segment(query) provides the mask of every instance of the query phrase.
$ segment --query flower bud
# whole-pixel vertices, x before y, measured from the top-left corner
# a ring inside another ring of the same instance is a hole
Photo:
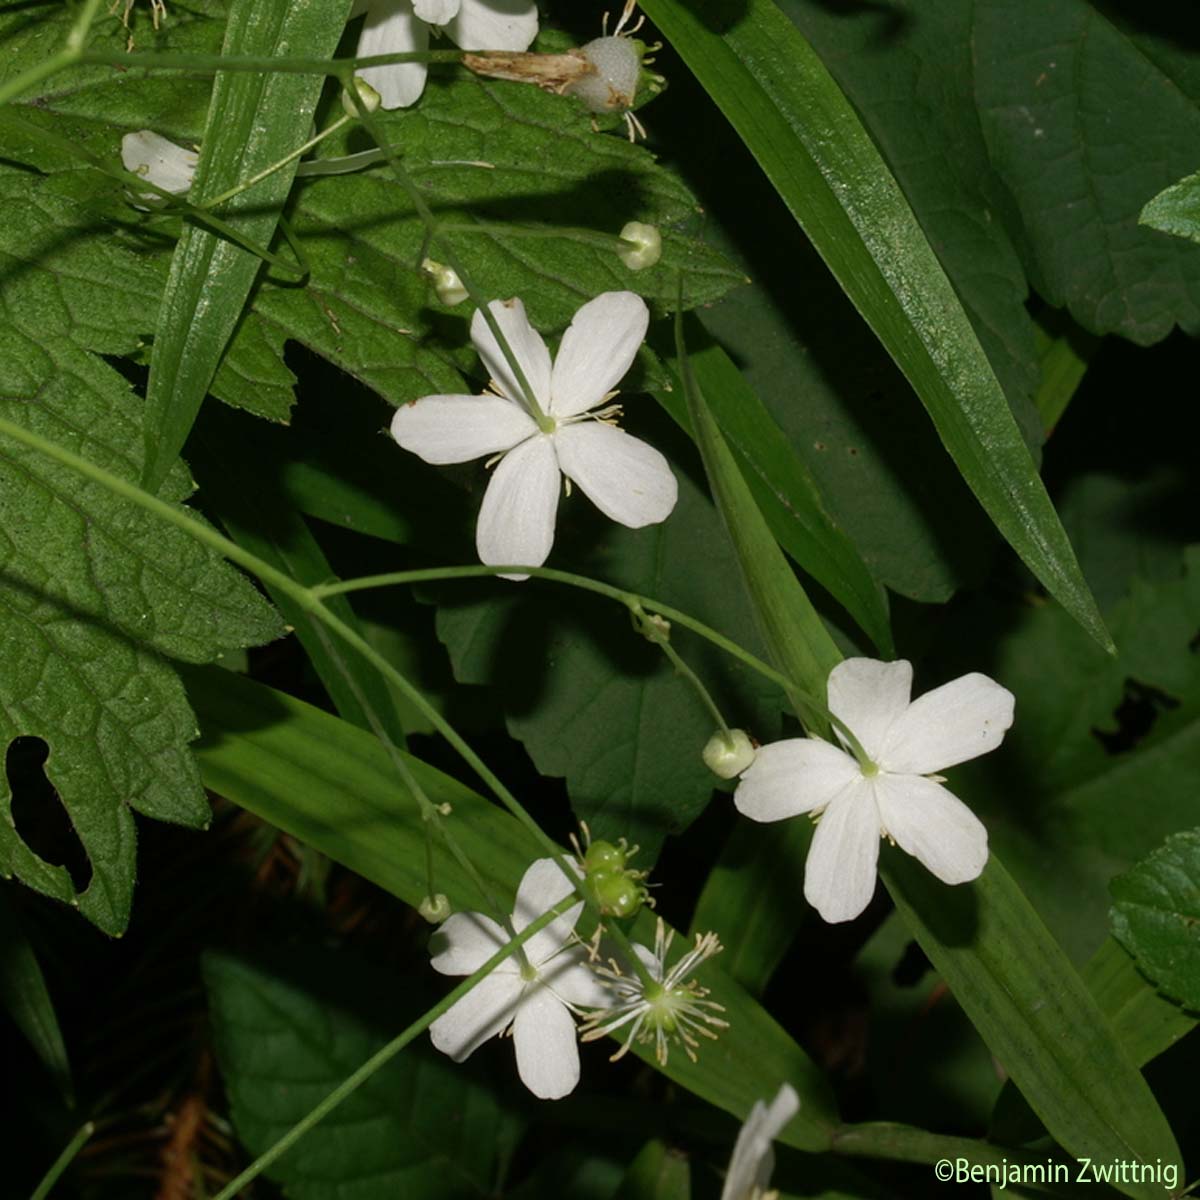
[[[564,89],[567,94],[578,97],[589,111],[596,113],[619,112],[630,109],[634,105],[641,70],[644,47],[634,39],[621,36],[608,36],[593,40],[580,48],[580,53],[593,69],[572,82]]]
[[[756,750],[748,735],[742,729],[733,729],[728,732],[718,731],[708,741],[702,752],[702,757],[705,764],[714,774],[723,779],[731,779],[739,775],[749,767],[755,758]]]
[[[467,299],[469,294],[455,271],[449,267],[427,258],[421,263],[421,269],[432,281],[439,301],[448,307],[452,307]]]
[[[451,906],[446,895],[442,893],[437,893],[432,896],[427,896],[423,898],[418,907],[418,911],[425,920],[432,924],[440,924],[450,916],[452,911]]]
[[[355,76],[353,82],[364,109],[369,113],[374,113],[379,109],[381,102],[380,94],[360,76]],[[347,90],[343,90],[341,98],[343,107],[347,115],[353,118],[359,118],[361,114],[353,98]]]
[[[635,244],[622,246],[617,250],[618,256],[628,269],[635,271],[654,266],[661,259],[662,243],[661,235],[656,226],[634,221],[630,221],[622,229],[619,235],[623,242]]]

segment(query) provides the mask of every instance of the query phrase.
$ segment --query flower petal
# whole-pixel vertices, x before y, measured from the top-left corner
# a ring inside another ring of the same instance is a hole
[[[522,301],[518,297],[505,301],[492,301],[488,306],[544,411],[549,407],[551,368],[550,354],[542,338],[528,321]],[[504,395],[524,405],[524,394],[482,312],[477,309],[471,321],[471,339],[492,380]]]
[[[450,22],[445,31],[452,41],[462,49],[472,50],[491,49],[496,50],[523,51],[531,45],[538,33],[538,14],[536,4],[528,0],[462,0],[458,16]]]
[[[429,24],[441,26],[446,24],[458,14],[460,6],[459,0],[412,0],[413,8],[418,18]]]
[[[634,529],[663,521],[674,508],[677,498],[677,482],[665,458],[653,447],[615,427],[591,419],[559,428],[553,436],[559,464],[562,470],[607,517],[623,525]]]
[[[754,820],[764,822],[776,821],[823,808],[848,786],[863,777],[859,767],[849,754],[828,742],[814,738],[794,738],[768,744],[759,749],[753,763],[742,775],[733,798],[738,811]]]
[[[888,731],[909,707],[912,679],[912,667],[908,661],[884,662],[866,658],[850,658],[840,663],[831,670],[827,686],[828,705],[832,713],[850,727],[870,757],[874,760],[884,744]]]
[[[517,894],[512,918],[514,931],[519,934],[533,921],[544,914],[573,892],[573,887],[554,858],[543,858],[532,863],[523,876]],[[539,966],[558,953],[569,938],[582,911],[583,905],[581,901],[532,937],[524,946],[525,953],[531,965]]]
[[[804,894],[826,922],[835,923],[853,919],[865,909],[874,892],[880,835],[880,819],[870,782],[860,778],[830,803],[816,828],[806,862]]]
[[[580,1080],[580,1070],[575,1023],[569,1011],[553,993],[544,987],[534,987],[523,997],[514,1021],[513,1034],[519,1076],[532,1093],[542,1099],[558,1099],[570,1093]]]
[[[648,309],[644,301],[631,291],[605,292],[579,308],[563,337],[553,366],[550,411],[557,418],[579,415],[598,406],[627,373],[645,337],[649,319]]]
[[[800,1108],[800,1101],[793,1087],[785,1082],[768,1106],[759,1100],[755,1103],[739,1133],[731,1159],[720,1200],[739,1200],[765,1191],[774,1165],[774,1156],[771,1143]]]
[[[355,54],[360,57],[397,53],[424,52],[428,46],[428,26],[416,16],[411,0],[370,0]],[[410,106],[421,96],[425,83],[427,68],[424,62],[408,62],[361,68],[356,73],[380,94],[381,107],[388,110]]]
[[[874,781],[875,794],[883,827],[899,846],[922,863],[938,878],[949,885],[976,879],[985,867],[988,855],[988,837],[986,828],[970,809],[944,787],[920,775],[896,775],[880,774]]]
[[[612,994],[588,963],[586,950],[581,947],[565,951],[540,967],[539,974],[541,981],[553,991],[564,1003],[587,1009],[604,1009],[610,1007],[613,999]]]
[[[391,434],[400,446],[432,464],[460,463],[508,450],[538,432],[537,425],[524,409],[506,398],[487,395],[478,396],[432,395],[398,407],[391,422]]]
[[[486,915],[472,912],[461,912],[453,914],[439,926],[431,942],[431,949],[437,950],[431,961],[432,967],[441,973],[449,975],[469,975],[480,967],[510,941],[510,937],[502,927]],[[495,969],[499,972],[515,973],[514,959],[509,959]]]
[[[891,727],[877,761],[885,772],[924,775],[947,768],[989,752],[999,746],[1014,717],[1014,697],[1009,691],[985,675],[972,672],[919,697]]]
[[[524,985],[518,975],[492,973],[481,980],[446,1012],[430,1024],[430,1034],[435,1047],[458,1062],[465,1060],[478,1046],[507,1027],[517,1013]]]
[[[550,437],[539,435],[531,437],[508,452],[496,467],[484,497],[477,522],[476,545],[482,562],[491,565],[541,565],[548,556],[553,542],[561,475]],[[518,574],[505,577],[520,580],[528,577]]]
[[[123,135],[121,146],[121,157],[125,169],[141,176],[157,186],[173,194],[187,193],[192,184],[199,155],[150,130],[141,130]]]

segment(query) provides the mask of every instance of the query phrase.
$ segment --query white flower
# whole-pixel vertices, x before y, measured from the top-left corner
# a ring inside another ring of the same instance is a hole
[[[873,895],[880,835],[917,858],[942,881],[953,885],[975,879],[983,869],[988,855],[986,828],[933,773],[996,749],[1013,720],[1013,694],[982,674],[968,674],[910,702],[912,664],[854,658],[834,667],[828,681],[828,709],[854,733],[871,763],[864,768],[845,750],[817,738],[790,739],[762,747],[741,778],[733,799],[739,811],[755,820],[769,822],[807,813],[820,817],[806,863],[804,895],[828,923],[851,920],[864,910]]]
[[[585,948],[570,945],[583,905],[581,901],[534,935],[429,1027],[434,1046],[460,1063],[486,1040],[511,1029],[520,1079],[540,1099],[558,1099],[570,1093],[579,1081],[580,1069],[573,1011],[604,1006],[607,1001],[605,988],[587,964]],[[494,921],[479,913],[454,913],[434,936],[443,942],[431,965],[445,975],[469,975],[510,942],[511,936]],[[534,861],[522,877],[511,922],[516,935],[570,894],[572,887],[555,859],[549,858]]]
[[[150,130],[141,130],[124,135],[121,144],[121,157],[125,169],[143,177],[156,186],[173,194],[185,194],[192,185],[199,156],[197,152],[189,150]],[[156,193],[143,193],[146,197],[158,198]]]
[[[791,1085],[785,1083],[768,1106],[760,1100],[755,1103],[739,1133],[725,1180],[720,1200],[764,1200],[774,1194],[766,1191],[774,1165],[774,1154],[771,1143],[800,1108],[799,1098]]]
[[[654,952],[639,943],[632,946],[651,979],[649,985],[636,974],[625,973],[614,960],[608,967],[597,967],[595,972],[609,982],[613,994],[606,1001],[606,1011],[593,1013],[581,1028],[582,1040],[591,1041],[625,1028],[625,1041],[610,1061],[621,1059],[635,1041],[655,1043],[657,1062],[666,1065],[671,1040],[681,1044],[689,1058],[696,1062],[697,1034],[714,1040],[718,1035],[713,1030],[727,1028],[727,1022],[713,1015],[724,1007],[706,998],[709,993],[690,976],[701,963],[723,950],[715,933],[697,934],[695,944],[668,970],[666,960],[674,934],[658,918]]]
[[[535,0],[356,0],[352,15],[366,14],[356,53],[357,57],[425,51],[428,47],[430,25],[436,26],[463,50],[525,51],[538,33],[538,15]],[[385,110],[411,106],[422,95],[428,66],[422,62],[408,62],[364,68],[359,73],[380,95]]]
[[[564,334],[553,366],[545,343],[529,323],[519,298],[488,305],[551,426],[544,431],[521,400],[522,392],[481,311],[475,311],[471,327],[472,341],[491,377],[496,394],[428,396],[396,410],[391,427],[392,436],[404,448],[433,464],[458,463],[497,453],[500,457],[483,499],[476,530],[477,549],[483,563],[542,565],[552,547],[562,476],[576,484],[606,516],[632,529],[665,520],[676,503],[678,484],[660,452],[610,423],[619,407],[601,408],[630,366],[645,335],[649,317],[645,303],[631,292],[608,292],[583,305]]]

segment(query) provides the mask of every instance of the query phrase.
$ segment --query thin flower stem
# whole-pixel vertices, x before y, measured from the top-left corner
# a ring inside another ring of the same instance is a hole
[[[638,610],[656,613],[689,629],[776,684],[828,719],[844,738],[858,761],[864,763],[870,761],[852,730],[831,712],[822,701],[794,684],[792,680],[724,635],[685,613],[657,600],[580,575],[552,568],[517,565],[476,565],[441,568],[429,568],[367,576],[313,586],[313,594],[320,598],[366,589],[403,584],[444,581],[512,574],[530,575],[595,593],[625,605],[636,618]]]
[[[344,114],[329,126],[281,159],[257,172],[254,176],[235,185],[219,195],[194,207],[206,210],[211,209],[247,190],[305,153],[355,119],[348,115]]]
[[[669,641],[669,633],[662,636],[652,636],[648,639],[660,647],[679,675],[691,685],[713,718],[727,743],[731,743],[732,737],[727,723],[710,693],[693,669],[685,662]]]
[[[515,953],[533,936],[572,906],[574,898],[568,896],[528,926],[441,1000],[374,1055],[336,1088],[308,1114],[218,1193],[212,1200],[232,1200],[242,1188],[256,1178],[310,1130],[352,1094],[506,959]]]
[[[288,57],[249,56],[163,52],[144,52],[122,53],[94,50],[73,55],[66,65],[73,61],[86,65],[107,65],[126,70],[180,70],[210,73],[226,71],[244,73],[322,74],[342,78],[361,68],[412,62],[422,62],[430,64],[454,64],[462,62],[464,51],[456,50],[414,52],[399,52],[381,55],[327,59]]]
[[[438,227],[442,233],[483,234],[489,235],[503,231],[505,237],[543,238],[570,241],[614,252],[623,249],[637,249],[639,244],[629,239],[581,228],[531,223],[520,225],[501,225],[489,222],[441,222]]]
[[[398,181],[408,194],[416,212],[426,229],[426,242],[438,241],[440,255],[455,272],[495,339],[522,392],[526,406],[543,433],[553,431],[555,424],[542,408],[521,364],[511,347],[489,305],[487,298],[476,285],[448,239],[443,236],[439,225],[423,196],[411,179],[374,114],[369,112],[356,88],[351,88],[349,92],[363,123],[385,155],[390,166]],[[425,258],[424,245],[420,257]]]
[[[51,1166],[31,1196],[29,1200],[46,1200],[55,1184],[95,1131],[95,1124],[89,1121],[81,1127]]]
[[[85,0],[78,18],[67,35],[63,49],[22,73],[0,88],[0,105],[3,105],[51,75],[81,60],[83,44],[94,20],[101,0]]]

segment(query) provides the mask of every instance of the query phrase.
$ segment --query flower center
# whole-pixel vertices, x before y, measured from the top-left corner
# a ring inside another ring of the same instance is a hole
[[[867,760],[859,764],[861,772],[864,777],[869,779],[878,776],[881,770],[878,764],[871,760]]]
[[[527,961],[523,961],[519,968],[519,973],[522,980],[527,983],[534,983],[539,979],[538,969]]]

